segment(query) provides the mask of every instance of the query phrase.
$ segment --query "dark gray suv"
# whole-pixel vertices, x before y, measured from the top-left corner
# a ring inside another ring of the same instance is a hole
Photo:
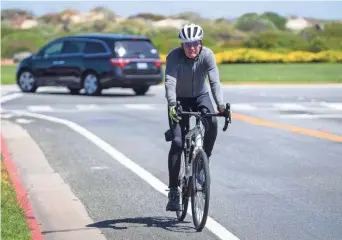
[[[72,94],[77,94],[82,88],[87,95],[100,95],[102,90],[114,87],[125,88],[132,88],[137,95],[144,95],[148,90],[150,86],[160,84],[163,80],[162,62],[160,58],[157,50],[149,38],[141,36],[114,34],[86,34],[84,35],[76,35],[59,38],[49,43],[43,47],[36,53],[20,62],[17,68],[16,75],[17,83],[23,92],[35,92],[38,87],[43,86],[60,86],[67,87]]]

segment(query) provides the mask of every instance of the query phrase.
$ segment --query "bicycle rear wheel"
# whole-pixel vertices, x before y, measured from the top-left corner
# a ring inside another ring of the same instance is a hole
[[[183,221],[185,218],[187,214],[188,205],[189,199],[189,187],[188,189],[189,184],[186,180],[185,175],[186,168],[185,157],[185,153],[181,155],[181,161],[179,179],[179,185],[181,192],[180,191],[181,199],[181,204],[182,210],[180,211],[176,211],[177,218],[179,221]]]
[[[208,161],[206,154],[203,149],[199,149],[196,153],[193,164],[192,184],[191,191],[192,191],[191,196],[192,213],[193,217],[194,224],[197,231],[202,231],[206,223],[209,209],[210,191],[210,175]],[[204,199],[204,203],[203,210],[199,210],[199,201],[201,198],[198,193],[202,193]]]

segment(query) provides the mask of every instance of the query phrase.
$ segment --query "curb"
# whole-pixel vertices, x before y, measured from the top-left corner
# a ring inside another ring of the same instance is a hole
[[[27,222],[31,231],[31,240],[42,240],[44,239],[39,227],[39,223],[35,217],[25,189],[21,181],[16,167],[7,148],[3,135],[0,132],[1,140],[1,151],[4,157],[4,164],[7,170],[12,184],[16,193],[18,203],[19,202],[23,202],[21,207],[24,211]]]

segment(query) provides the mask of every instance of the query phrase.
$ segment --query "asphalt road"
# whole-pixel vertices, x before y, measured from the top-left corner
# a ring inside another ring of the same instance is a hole
[[[99,97],[71,96],[64,89],[27,94],[2,104],[2,118],[21,124],[38,143],[52,166],[70,186],[77,197],[83,202],[90,216],[108,239],[168,239],[219,239],[206,228],[201,234],[194,231],[191,216],[187,216],[185,224],[174,221],[174,213],[165,212],[166,198],[136,175],[86,139],[66,126],[26,116],[14,115],[10,110],[25,110],[69,120],[78,124],[95,134],[167,185],[168,184],[167,159],[169,143],[165,142],[163,134],[167,127],[167,120],[163,87],[151,89],[147,96],[136,97],[130,90],[112,90]],[[292,132],[275,127],[254,125],[234,118],[233,123],[226,132],[219,131],[214,153],[211,159],[211,174],[212,178],[210,216],[240,239],[292,239],[342,239],[342,160],[342,143],[317,137]],[[224,93],[226,100],[232,103],[232,108],[234,112],[271,121],[329,133],[342,136],[342,86],[287,87],[235,86],[225,88]],[[223,126],[223,119],[219,119],[220,130]]]

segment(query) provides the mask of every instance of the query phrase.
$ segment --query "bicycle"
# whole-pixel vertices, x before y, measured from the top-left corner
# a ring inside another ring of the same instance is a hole
[[[182,151],[181,164],[178,186],[179,186],[181,194],[181,201],[182,211],[176,211],[177,218],[179,221],[183,221],[187,214],[189,198],[191,197],[192,214],[195,227],[197,231],[202,231],[206,223],[209,209],[210,189],[210,178],[208,158],[202,146],[203,144],[204,133],[201,132],[200,123],[204,124],[204,119],[207,117],[225,117],[225,123],[222,131],[227,131],[228,126],[231,122],[231,117],[230,104],[227,102],[224,113],[208,113],[203,111],[201,112],[183,112],[181,106],[177,110],[177,114],[180,116],[189,116],[189,121],[186,127],[184,139],[184,146]],[[205,202],[202,220],[198,215],[201,211],[196,208],[196,201],[197,191],[204,193],[205,197]],[[204,185],[199,188],[195,178],[192,176],[196,176],[196,171],[199,167],[199,163],[202,159],[203,165],[203,170],[205,178]],[[196,124],[193,128],[189,129],[190,121],[191,116],[196,118]],[[171,141],[172,137],[165,132],[166,141]],[[178,102],[177,106],[181,105]]]

